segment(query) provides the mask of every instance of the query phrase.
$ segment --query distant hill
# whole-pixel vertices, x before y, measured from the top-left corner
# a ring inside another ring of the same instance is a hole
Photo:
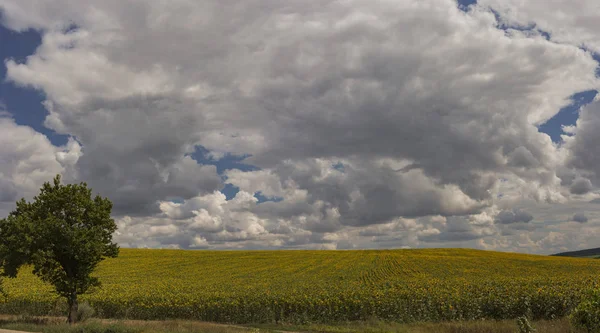
[[[588,249],[576,251],[564,252],[551,255],[553,256],[574,257],[585,257],[589,258],[591,257],[593,258],[600,257],[600,248],[594,248],[592,249]]]

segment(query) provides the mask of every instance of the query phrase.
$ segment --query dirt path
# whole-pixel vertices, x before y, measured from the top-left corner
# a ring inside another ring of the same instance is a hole
[[[4,329],[0,329],[0,333],[28,333],[26,332],[20,331],[8,330]]]

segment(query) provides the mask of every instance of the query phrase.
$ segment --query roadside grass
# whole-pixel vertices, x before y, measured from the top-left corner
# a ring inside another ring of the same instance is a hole
[[[181,320],[152,321],[132,320],[108,320],[92,319],[86,322],[70,326],[65,323],[65,318],[57,317],[0,316],[0,328],[29,332],[56,333],[239,333],[243,332],[258,333],[294,332],[351,333],[472,333],[519,333],[516,321],[510,320],[492,321],[494,320],[478,321],[402,324],[375,320],[324,325],[319,324],[297,325],[279,325],[275,324],[263,325],[248,325],[240,326]],[[577,333],[581,332],[572,328],[568,320],[565,318],[557,320],[532,322],[537,333]]]
[[[490,320],[453,322],[404,324],[379,321],[375,321],[354,322],[332,325],[325,325],[317,324],[297,326],[275,325],[255,325],[254,327],[267,330],[267,332],[272,331],[314,332],[333,333],[357,333],[361,332],[368,333],[520,333],[515,320]],[[555,320],[547,320],[535,321],[532,323],[537,333],[581,333],[572,327],[567,318]]]
[[[59,333],[206,333],[238,333],[242,332],[246,333],[254,331],[250,328],[231,326],[230,325],[191,321],[176,320],[158,321],[122,320],[91,319],[85,322],[72,325],[66,324],[66,318],[60,317],[42,317],[20,316],[0,316],[0,328],[4,329],[28,332]]]

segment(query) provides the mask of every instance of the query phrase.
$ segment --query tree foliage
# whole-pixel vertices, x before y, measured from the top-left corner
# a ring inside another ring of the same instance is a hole
[[[16,209],[6,218],[0,221],[0,261],[5,276],[15,277],[20,267],[25,264],[32,264],[34,273],[44,281],[52,284],[59,295],[66,298],[69,304],[69,322],[74,322],[77,309],[77,295],[83,294],[100,285],[99,280],[91,275],[99,263],[107,257],[117,257],[119,250],[118,246],[112,242],[112,236],[117,227],[111,216],[112,204],[109,199],[98,196],[92,199],[92,191],[85,183],[65,185],[61,184],[61,177],[57,174],[52,184],[48,182],[44,184],[38,196],[30,203],[22,199],[16,203]]]

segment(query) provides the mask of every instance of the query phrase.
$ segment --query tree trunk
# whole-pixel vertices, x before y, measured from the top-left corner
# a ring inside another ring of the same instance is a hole
[[[68,300],[69,309],[69,313],[67,321],[70,325],[76,323],[77,319],[78,306],[77,295],[76,291],[73,291],[70,296]]]

